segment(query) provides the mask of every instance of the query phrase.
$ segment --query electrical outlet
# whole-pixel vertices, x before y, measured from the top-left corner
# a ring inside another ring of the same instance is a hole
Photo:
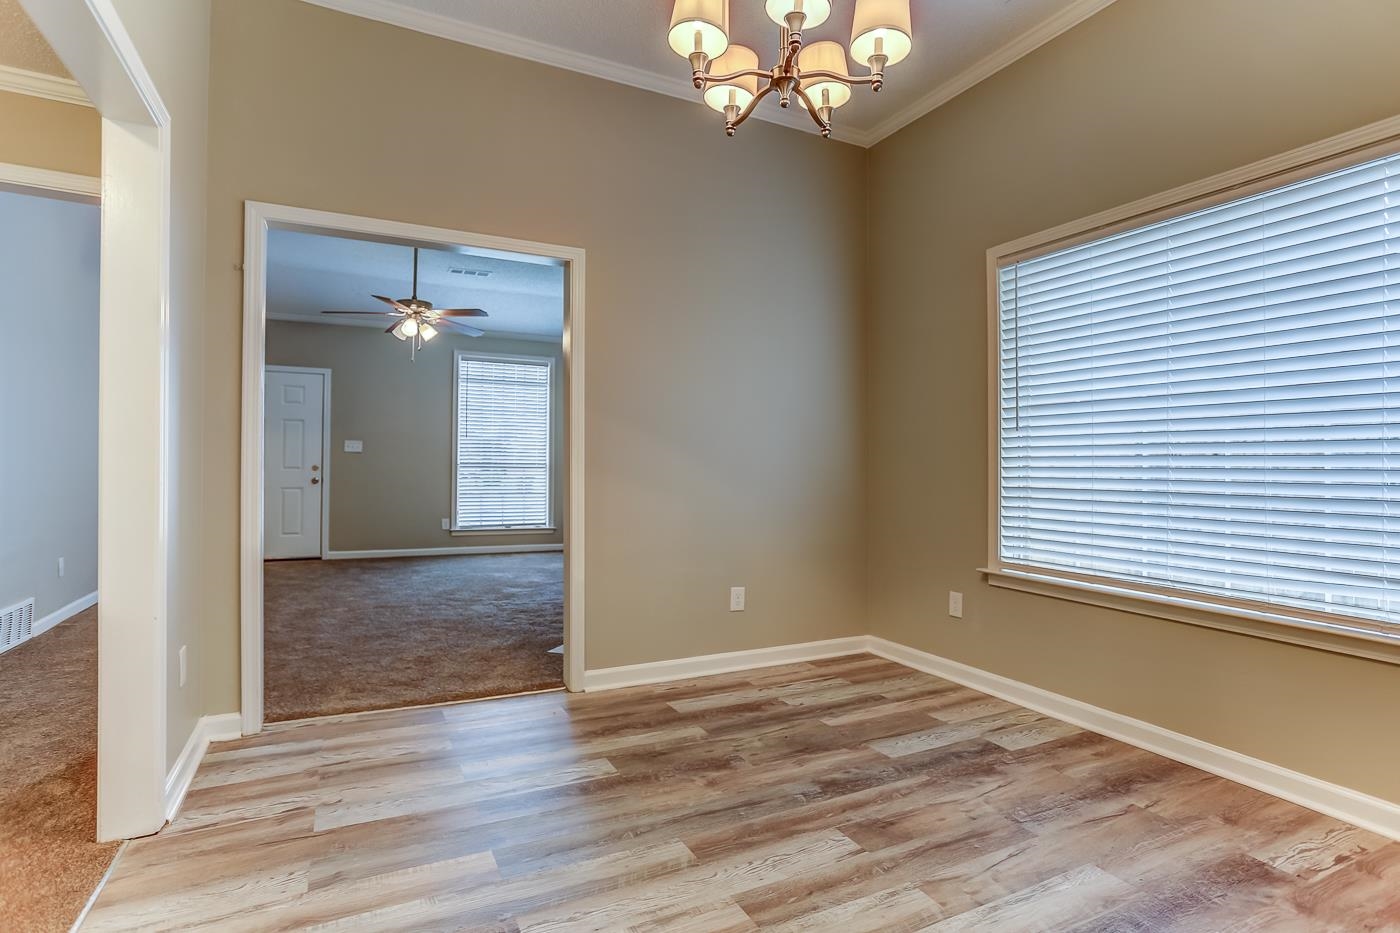
[[[729,612],[738,612],[745,611],[746,603],[746,591],[745,587],[731,587],[730,592]]]
[[[959,619],[963,618],[963,594],[955,591],[950,591],[948,597],[948,612],[949,616]]]
[[[450,530],[450,520],[447,518],[441,518],[441,530]]]
[[[178,656],[179,660],[179,686],[184,687],[187,680],[187,646],[182,645],[179,650]]]
[[[59,557],[57,563],[57,572],[59,577],[61,578],[65,576],[66,568],[66,559],[63,557]]]

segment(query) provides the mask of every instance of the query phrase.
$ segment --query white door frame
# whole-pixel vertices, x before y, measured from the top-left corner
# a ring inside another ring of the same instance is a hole
[[[322,413],[322,448],[320,478],[322,501],[320,527],[320,558],[329,559],[329,516],[331,457],[331,396],[332,370],[328,368],[307,367],[280,365],[265,365],[264,374],[272,372],[319,374],[323,376],[324,382]]]
[[[0,163],[0,190],[9,190],[21,193],[99,204],[101,199],[101,178],[11,163]]]
[[[167,627],[170,549],[169,525],[176,485],[170,482],[171,448],[171,117],[112,0],[22,0],[22,5],[83,88],[102,118],[102,261],[100,306],[99,493],[98,550],[101,615],[98,628],[98,777],[97,839],[105,841],[156,833],[165,823],[167,768]],[[30,177],[30,184],[81,196],[90,192],[60,172]]]
[[[243,371],[242,386],[240,605],[241,645],[241,716],[244,735],[256,734],[263,728],[263,482],[267,248],[269,229],[287,229],[331,235],[365,236],[412,245],[456,248],[481,255],[513,254],[513,258],[527,256],[564,267],[567,286],[563,333],[564,364],[567,382],[568,510],[565,533],[564,677],[567,690],[578,691],[584,689],[584,539],[584,388],[585,254],[584,249],[302,208],[249,201],[245,203]]]

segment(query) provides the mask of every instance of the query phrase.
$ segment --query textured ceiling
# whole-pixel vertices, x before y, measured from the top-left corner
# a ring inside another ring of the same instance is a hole
[[[71,77],[69,73],[17,0],[0,0],[0,65],[66,78]]]
[[[689,66],[669,49],[666,39],[672,0],[337,0],[336,0],[310,1],[392,21],[406,19],[394,11],[410,11],[421,23],[462,24],[509,35],[610,63],[686,87]],[[915,50],[907,60],[888,69],[886,88],[877,95],[861,88],[850,103],[838,111],[836,123],[863,135],[881,132],[933,91],[964,77],[981,62],[1049,22],[1083,11],[1079,19],[1112,0],[1095,3],[1090,0],[911,0]],[[773,64],[778,28],[766,17],[763,0],[731,0],[731,41],[759,50],[764,67]],[[830,18],[821,26],[807,31],[807,41],[831,39],[848,45],[855,0],[834,0]],[[800,112],[783,113],[779,122],[811,128],[810,119]],[[851,63],[852,71],[864,71]]]
[[[267,289],[269,314],[278,318],[296,318],[326,324],[323,309],[384,311],[373,293],[399,299],[410,296],[412,280],[412,249],[408,246],[274,229],[269,235]],[[565,280],[561,266],[427,249],[420,251],[418,294],[438,307],[480,307],[490,316],[469,323],[489,333],[557,340],[561,336]],[[355,323],[384,329],[389,319],[336,316],[335,324]],[[490,273],[485,277],[463,275],[453,269]]]

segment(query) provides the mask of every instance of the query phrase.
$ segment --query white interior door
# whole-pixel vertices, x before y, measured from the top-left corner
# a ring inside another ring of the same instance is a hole
[[[322,522],[325,466],[322,462],[326,384],[324,373],[267,367],[264,426],[265,448],[264,542],[266,559],[320,558],[322,551]]]

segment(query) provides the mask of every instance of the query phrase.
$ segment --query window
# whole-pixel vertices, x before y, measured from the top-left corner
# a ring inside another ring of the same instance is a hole
[[[504,357],[456,353],[456,414],[454,516],[454,530],[544,529],[550,526],[551,447],[550,443],[552,360],[545,358]]]
[[[1285,607],[1389,623],[1400,620],[1400,158],[1394,155],[997,268],[1000,341],[998,552],[1001,566],[1080,582],[1102,581],[1159,594],[1206,594],[1273,612]]]

